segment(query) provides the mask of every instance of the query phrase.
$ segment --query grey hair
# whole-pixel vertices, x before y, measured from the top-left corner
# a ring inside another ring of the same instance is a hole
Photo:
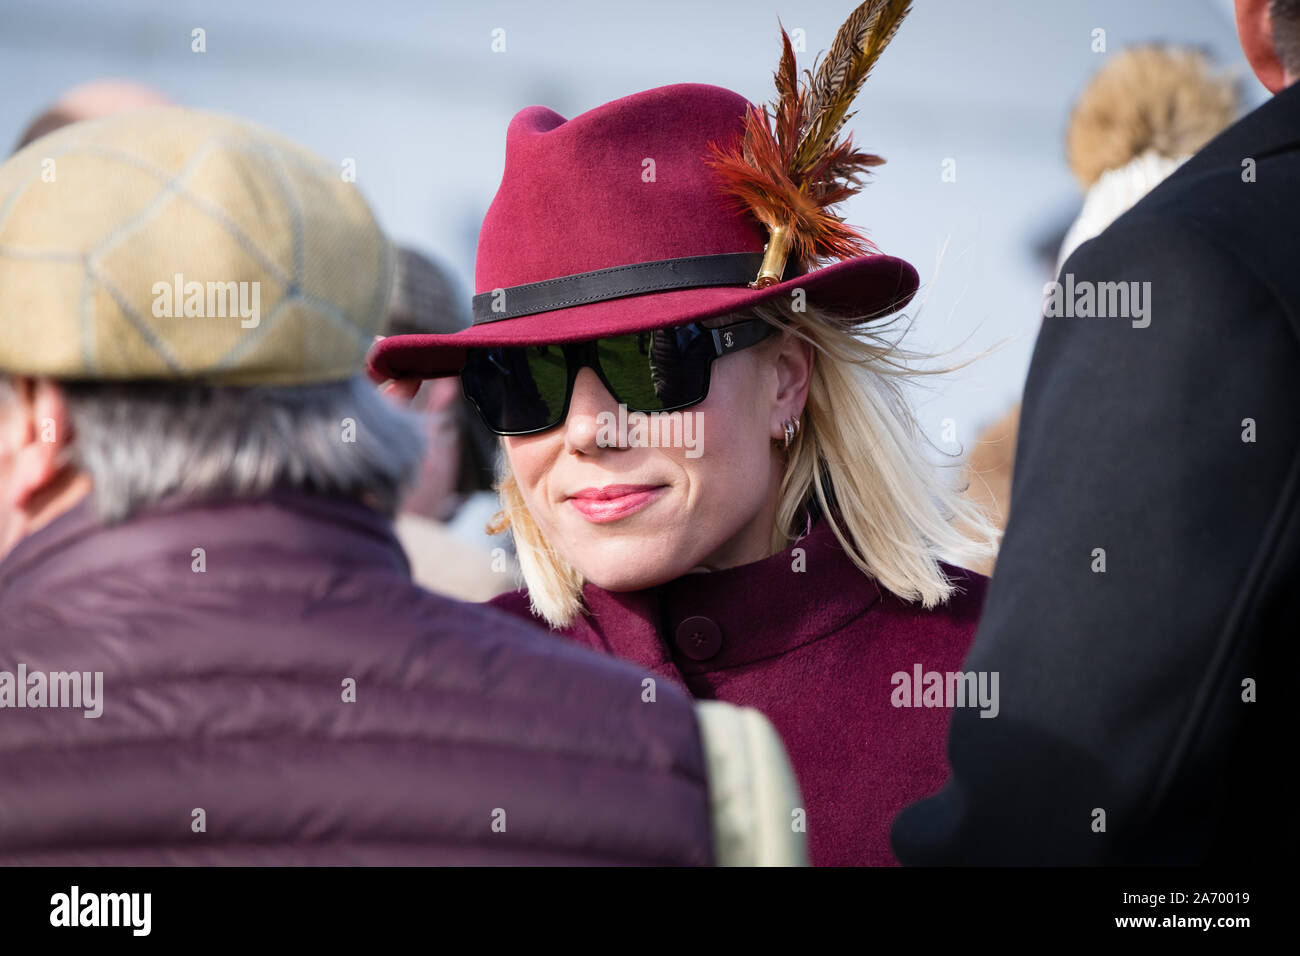
[[[91,477],[96,508],[105,521],[121,521],[142,507],[175,495],[199,499],[260,496],[280,487],[362,500],[385,513],[393,514],[424,453],[424,439],[418,416],[391,403],[362,377],[339,382],[293,387],[242,387],[168,383],[61,382],[60,387],[68,403],[72,437],[69,453],[74,463]]]
[[[1300,0],[1269,0],[1269,10],[1275,51],[1287,71],[1293,74],[1300,73]]]

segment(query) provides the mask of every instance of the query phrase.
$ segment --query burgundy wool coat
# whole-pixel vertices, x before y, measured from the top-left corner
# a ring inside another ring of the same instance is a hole
[[[583,590],[587,613],[562,633],[581,644],[612,654],[685,686],[695,697],[757,708],[769,718],[783,738],[804,797],[810,858],[813,865],[897,865],[888,839],[892,820],[904,807],[939,790],[947,778],[946,738],[951,712],[947,707],[896,706],[896,673],[958,672],[974,636],[988,580],[970,571],[944,566],[959,590],[946,604],[929,611],[887,593],[852,564],[824,520],[790,549],[755,563],[722,571],[688,575],[656,588],[615,594],[589,584]],[[495,597],[493,604],[522,616],[531,616],[526,590]]]

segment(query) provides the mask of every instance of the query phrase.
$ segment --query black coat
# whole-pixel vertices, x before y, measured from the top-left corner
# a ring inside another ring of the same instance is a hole
[[[893,830],[894,848],[904,864],[1046,864],[1237,861],[1291,856],[1296,845],[1292,686],[1300,613],[1300,91],[1297,84],[1223,133],[1061,268],[1076,282],[1150,282],[1150,324],[1142,329],[1126,318],[1045,317],[1027,382],[1007,533],[967,670],[1000,671],[1000,715],[983,720],[974,709],[955,712],[948,744],[954,775],[944,791],[900,813]],[[1258,702],[1243,701],[1246,680],[1255,680]]]

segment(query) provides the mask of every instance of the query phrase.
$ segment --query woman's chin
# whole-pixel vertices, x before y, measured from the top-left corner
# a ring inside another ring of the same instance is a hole
[[[634,591],[657,586],[681,576],[689,567],[689,562],[683,562],[675,548],[666,548],[662,554],[659,548],[643,540],[607,541],[581,548],[583,559],[578,569],[587,581],[606,591],[617,592]]]

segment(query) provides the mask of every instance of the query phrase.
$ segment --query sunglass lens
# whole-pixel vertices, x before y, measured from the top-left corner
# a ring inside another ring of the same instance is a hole
[[[558,424],[563,415],[568,373],[562,347],[542,345],[469,350],[462,378],[465,392],[491,430],[501,433],[518,433],[537,430]]]
[[[710,355],[705,337],[697,327],[688,326],[676,328],[607,338],[597,342],[597,357],[602,370],[617,399],[635,411],[650,412],[692,404],[703,398],[707,387]]]

